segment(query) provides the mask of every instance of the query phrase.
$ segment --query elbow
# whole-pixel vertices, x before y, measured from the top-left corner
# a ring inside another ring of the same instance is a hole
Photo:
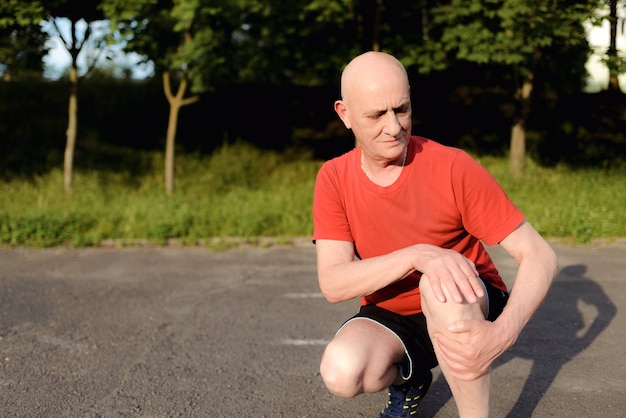
[[[333,290],[328,288],[328,286],[323,286],[320,281],[320,289],[323,296],[327,301],[333,304],[335,304],[341,302],[342,300]]]
[[[538,256],[543,258],[543,263],[552,279],[556,277],[558,273],[559,269],[559,262],[558,257],[555,251],[551,245],[544,240],[542,249],[540,246]]]
[[[550,251],[551,261],[550,263],[552,267],[552,278],[554,279],[557,275],[559,271],[560,266],[557,254],[556,253],[552,247],[550,247]]]
[[[341,302],[345,300],[336,288],[332,285],[333,281],[323,275],[318,273],[318,281],[321,293],[326,300],[331,303],[334,304]]]
[[[538,265],[542,266],[542,270],[544,271],[548,286],[551,286],[559,271],[559,262],[558,257],[555,251],[549,244],[545,243],[545,246],[542,248],[538,248],[538,250],[532,258],[535,260]]]
[[[342,302],[342,299],[333,296],[333,295],[323,292],[322,293],[324,297],[328,302],[332,304],[336,304]]]

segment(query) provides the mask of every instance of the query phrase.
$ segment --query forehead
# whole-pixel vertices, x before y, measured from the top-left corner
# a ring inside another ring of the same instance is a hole
[[[355,83],[354,88],[349,90],[345,99],[350,106],[356,106],[362,111],[379,111],[401,107],[410,104],[410,89],[407,83],[391,80],[378,80],[375,82]]]

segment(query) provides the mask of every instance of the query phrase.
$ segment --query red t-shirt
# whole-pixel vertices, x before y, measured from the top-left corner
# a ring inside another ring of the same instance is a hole
[[[491,174],[465,152],[459,149],[445,146],[425,138],[413,136],[410,142],[406,164],[399,178],[389,187],[381,187],[371,182],[360,167],[361,147],[356,148],[323,164],[316,178],[313,208],[314,226],[313,240],[326,239],[354,242],[356,254],[362,259],[383,255],[414,244],[425,243],[457,251],[474,262],[481,277],[499,289],[507,289],[481,241],[489,245],[497,244],[521,224],[525,217],[510,200]],[[418,283],[421,273],[416,272],[403,279],[362,298],[361,305],[373,304],[403,315],[413,314],[421,311]]]

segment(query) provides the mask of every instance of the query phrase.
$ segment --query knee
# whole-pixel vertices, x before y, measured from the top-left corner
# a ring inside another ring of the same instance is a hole
[[[331,342],[326,349],[322,357],[320,368],[320,373],[325,384],[329,391],[338,396],[346,398],[350,398],[355,396],[362,392],[362,372],[354,359],[348,352],[340,347],[333,346]]]
[[[442,326],[445,328],[452,322],[463,319],[485,319],[488,301],[486,295],[479,299],[477,303],[469,303],[465,301],[460,303],[453,301],[449,292],[444,285],[442,288],[446,301],[442,302],[438,300],[435,294],[429,276],[422,275],[419,285],[421,300],[421,307],[424,314],[429,322],[429,331],[432,326]]]
[[[425,273],[421,277],[419,284],[420,293],[421,301],[421,309],[428,319],[431,315],[432,310],[430,304],[432,300],[435,310],[437,306],[441,306],[441,303],[437,300],[433,290],[430,283],[430,279]]]

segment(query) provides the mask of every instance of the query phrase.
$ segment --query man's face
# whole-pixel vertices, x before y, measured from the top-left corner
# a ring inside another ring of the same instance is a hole
[[[352,84],[343,101],[345,109],[342,119],[348,128],[352,129],[353,133],[367,155],[377,159],[396,159],[408,143],[412,126],[411,113],[410,90],[405,78],[392,76],[391,77],[366,80]]]

